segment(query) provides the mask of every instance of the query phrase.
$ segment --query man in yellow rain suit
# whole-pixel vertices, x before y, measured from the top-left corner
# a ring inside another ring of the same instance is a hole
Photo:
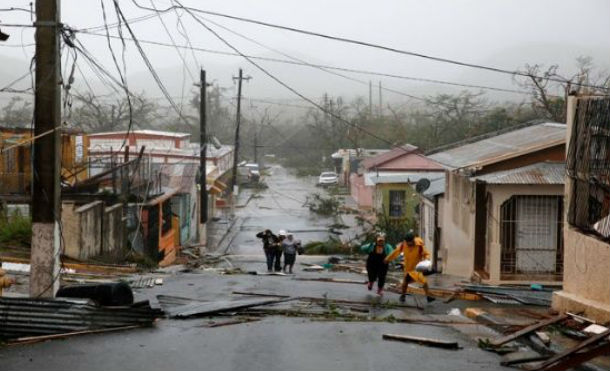
[[[402,293],[400,297],[400,302],[404,302],[407,291],[408,284],[411,282],[417,282],[423,285],[423,288],[427,296],[427,301],[430,302],[436,300],[429,295],[429,290],[426,278],[422,273],[415,270],[417,264],[424,260],[430,260],[430,253],[426,250],[422,239],[414,235],[413,231],[408,231],[405,236],[405,240],[400,243],[384,261],[387,263],[395,259],[402,253],[404,257],[403,263],[404,273],[404,277],[402,285]]]

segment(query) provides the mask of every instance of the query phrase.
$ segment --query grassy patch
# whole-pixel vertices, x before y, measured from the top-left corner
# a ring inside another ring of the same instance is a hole
[[[31,217],[22,215],[18,210],[9,215],[5,214],[0,216],[0,244],[3,244],[15,246],[30,246],[32,233],[32,229]]]

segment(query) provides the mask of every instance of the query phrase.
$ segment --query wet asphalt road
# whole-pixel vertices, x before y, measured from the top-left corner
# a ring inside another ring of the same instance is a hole
[[[31,345],[0,348],[0,370],[92,370],[236,370],[240,371],[325,370],[501,370],[498,356],[480,350],[472,339],[451,327],[375,322],[357,322],[315,321],[307,318],[270,316],[258,322],[213,328],[204,327],[211,319],[160,320],[154,327],[123,332],[83,336]],[[261,247],[252,235],[261,228],[300,230],[295,233],[304,242],[325,237],[323,230],[332,220],[322,220],[310,215],[301,202],[315,186],[285,174],[285,170],[276,167],[268,181],[270,189],[262,193],[263,198],[252,198],[247,206],[236,211],[244,222],[233,236],[229,251],[240,254],[232,259],[232,264],[248,270],[264,271],[264,259]],[[163,286],[136,290],[137,299],[149,299],[154,303],[158,294],[195,298],[208,301],[238,299],[231,291],[244,291],[368,301],[380,300],[365,289],[364,285],[298,281],[289,276],[226,275],[210,270],[193,273],[172,273],[165,276]],[[436,349],[412,344],[382,341],[383,332],[457,340],[464,349],[456,351]],[[296,277],[336,277],[359,279],[364,277],[351,273],[331,273],[303,272],[299,261],[324,262],[325,257],[297,257]],[[398,309],[394,314],[397,318],[421,314],[417,309]],[[425,309],[429,312],[446,312],[441,302]],[[396,300],[396,295],[388,293],[383,300]]]
[[[328,227],[334,223],[334,218],[323,218],[311,213],[305,204],[307,197],[313,193],[325,193],[323,189],[315,186],[315,177],[297,178],[285,169],[279,166],[271,166],[265,180],[269,188],[256,193],[246,190],[253,197],[241,197],[247,203],[240,208],[236,209],[236,215],[239,219],[236,224],[236,234],[231,237],[229,252],[235,254],[263,254],[260,242],[254,235],[267,228],[272,230],[276,234],[281,230],[293,232],[296,239],[300,239],[304,243],[328,239]]]

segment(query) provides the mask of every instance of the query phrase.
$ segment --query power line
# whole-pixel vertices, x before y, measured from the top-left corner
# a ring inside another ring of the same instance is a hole
[[[288,31],[351,44],[373,48],[395,53],[421,58],[438,62],[452,64],[460,66],[484,70],[514,76],[518,76],[562,83],[566,83],[570,80],[549,76],[542,76],[530,74],[526,72],[505,69],[497,67],[478,64],[447,58],[428,55],[422,53],[409,51],[374,43],[316,32],[298,28],[280,25],[248,18],[236,16],[218,12],[204,10],[192,7],[187,7],[177,2],[181,8],[188,10],[191,14],[194,12],[231,19],[233,20],[255,24],[262,26]],[[576,82],[571,82],[572,85],[603,90],[610,90],[608,87]],[[139,5],[136,0],[131,1],[140,8],[151,11],[168,12],[177,6],[174,5],[162,10],[156,10]]]
[[[368,86],[369,82],[358,79],[335,72],[327,69],[323,67],[315,66],[299,58],[294,57],[286,53],[280,51],[274,48],[268,46],[249,37],[235,31],[229,28],[219,24],[213,21],[206,19],[202,17],[202,19],[219,27],[229,32],[249,41],[266,49],[298,62],[306,66],[316,68],[324,72],[338,76],[346,79],[352,81]],[[419,97],[413,95],[386,88],[386,90],[401,95],[414,99],[423,101],[426,99]]]
[[[472,84],[468,84],[441,80],[417,77],[367,70],[321,64],[307,63],[276,58],[256,56],[245,54],[248,58],[265,61],[316,68],[320,68],[353,73],[406,80],[429,83],[453,86],[458,87],[470,88],[494,91],[527,95],[532,95],[532,93],[527,91]],[[240,54],[218,50],[196,47],[188,47],[179,45],[176,47],[200,52],[220,55],[242,57]],[[174,46],[170,44],[151,40],[139,39],[139,43],[173,48]],[[91,36],[106,37],[105,35],[90,32],[79,29],[73,31]],[[118,36],[110,35],[111,38],[119,38]],[[126,40],[133,41],[131,38],[123,38]]]
[[[319,104],[308,98],[298,91],[287,84],[245,55],[202,21],[186,8],[185,8],[190,15],[207,30],[229,47],[246,59],[251,64],[273,80],[285,88],[320,110],[326,113],[332,117],[349,126],[357,129],[391,146],[395,146],[393,143],[364,128],[341,117],[334,113],[327,110]],[[181,3],[176,0],[179,5]]]

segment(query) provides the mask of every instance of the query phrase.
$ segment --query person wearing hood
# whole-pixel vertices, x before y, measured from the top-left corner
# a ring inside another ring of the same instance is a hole
[[[429,290],[426,278],[420,269],[420,262],[429,263],[430,256],[429,252],[425,248],[423,240],[415,235],[412,231],[408,231],[405,236],[404,241],[402,241],[390,255],[385,258],[385,262],[388,263],[397,258],[402,252],[403,256],[403,263],[404,277],[402,285],[402,293],[399,300],[404,303],[407,290],[408,284],[412,282],[421,283],[426,294],[428,303],[436,300],[429,295]],[[424,264],[422,265],[427,267],[431,264]]]
[[[263,249],[266,257],[266,261],[268,272],[272,272],[275,255],[275,246],[279,240],[277,236],[270,231],[272,230],[266,229],[266,230],[258,233],[255,237],[262,239],[263,245]]]
[[[368,281],[367,286],[369,291],[372,290],[375,281],[377,281],[377,294],[381,296],[382,295],[388,269],[388,263],[384,261],[387,256],[391,254],[393,249],[391,245],[386,243],[384,234],[378,234],[375,241],[361,246],[360,250],[368,254],[366,265],[368,276]]]

